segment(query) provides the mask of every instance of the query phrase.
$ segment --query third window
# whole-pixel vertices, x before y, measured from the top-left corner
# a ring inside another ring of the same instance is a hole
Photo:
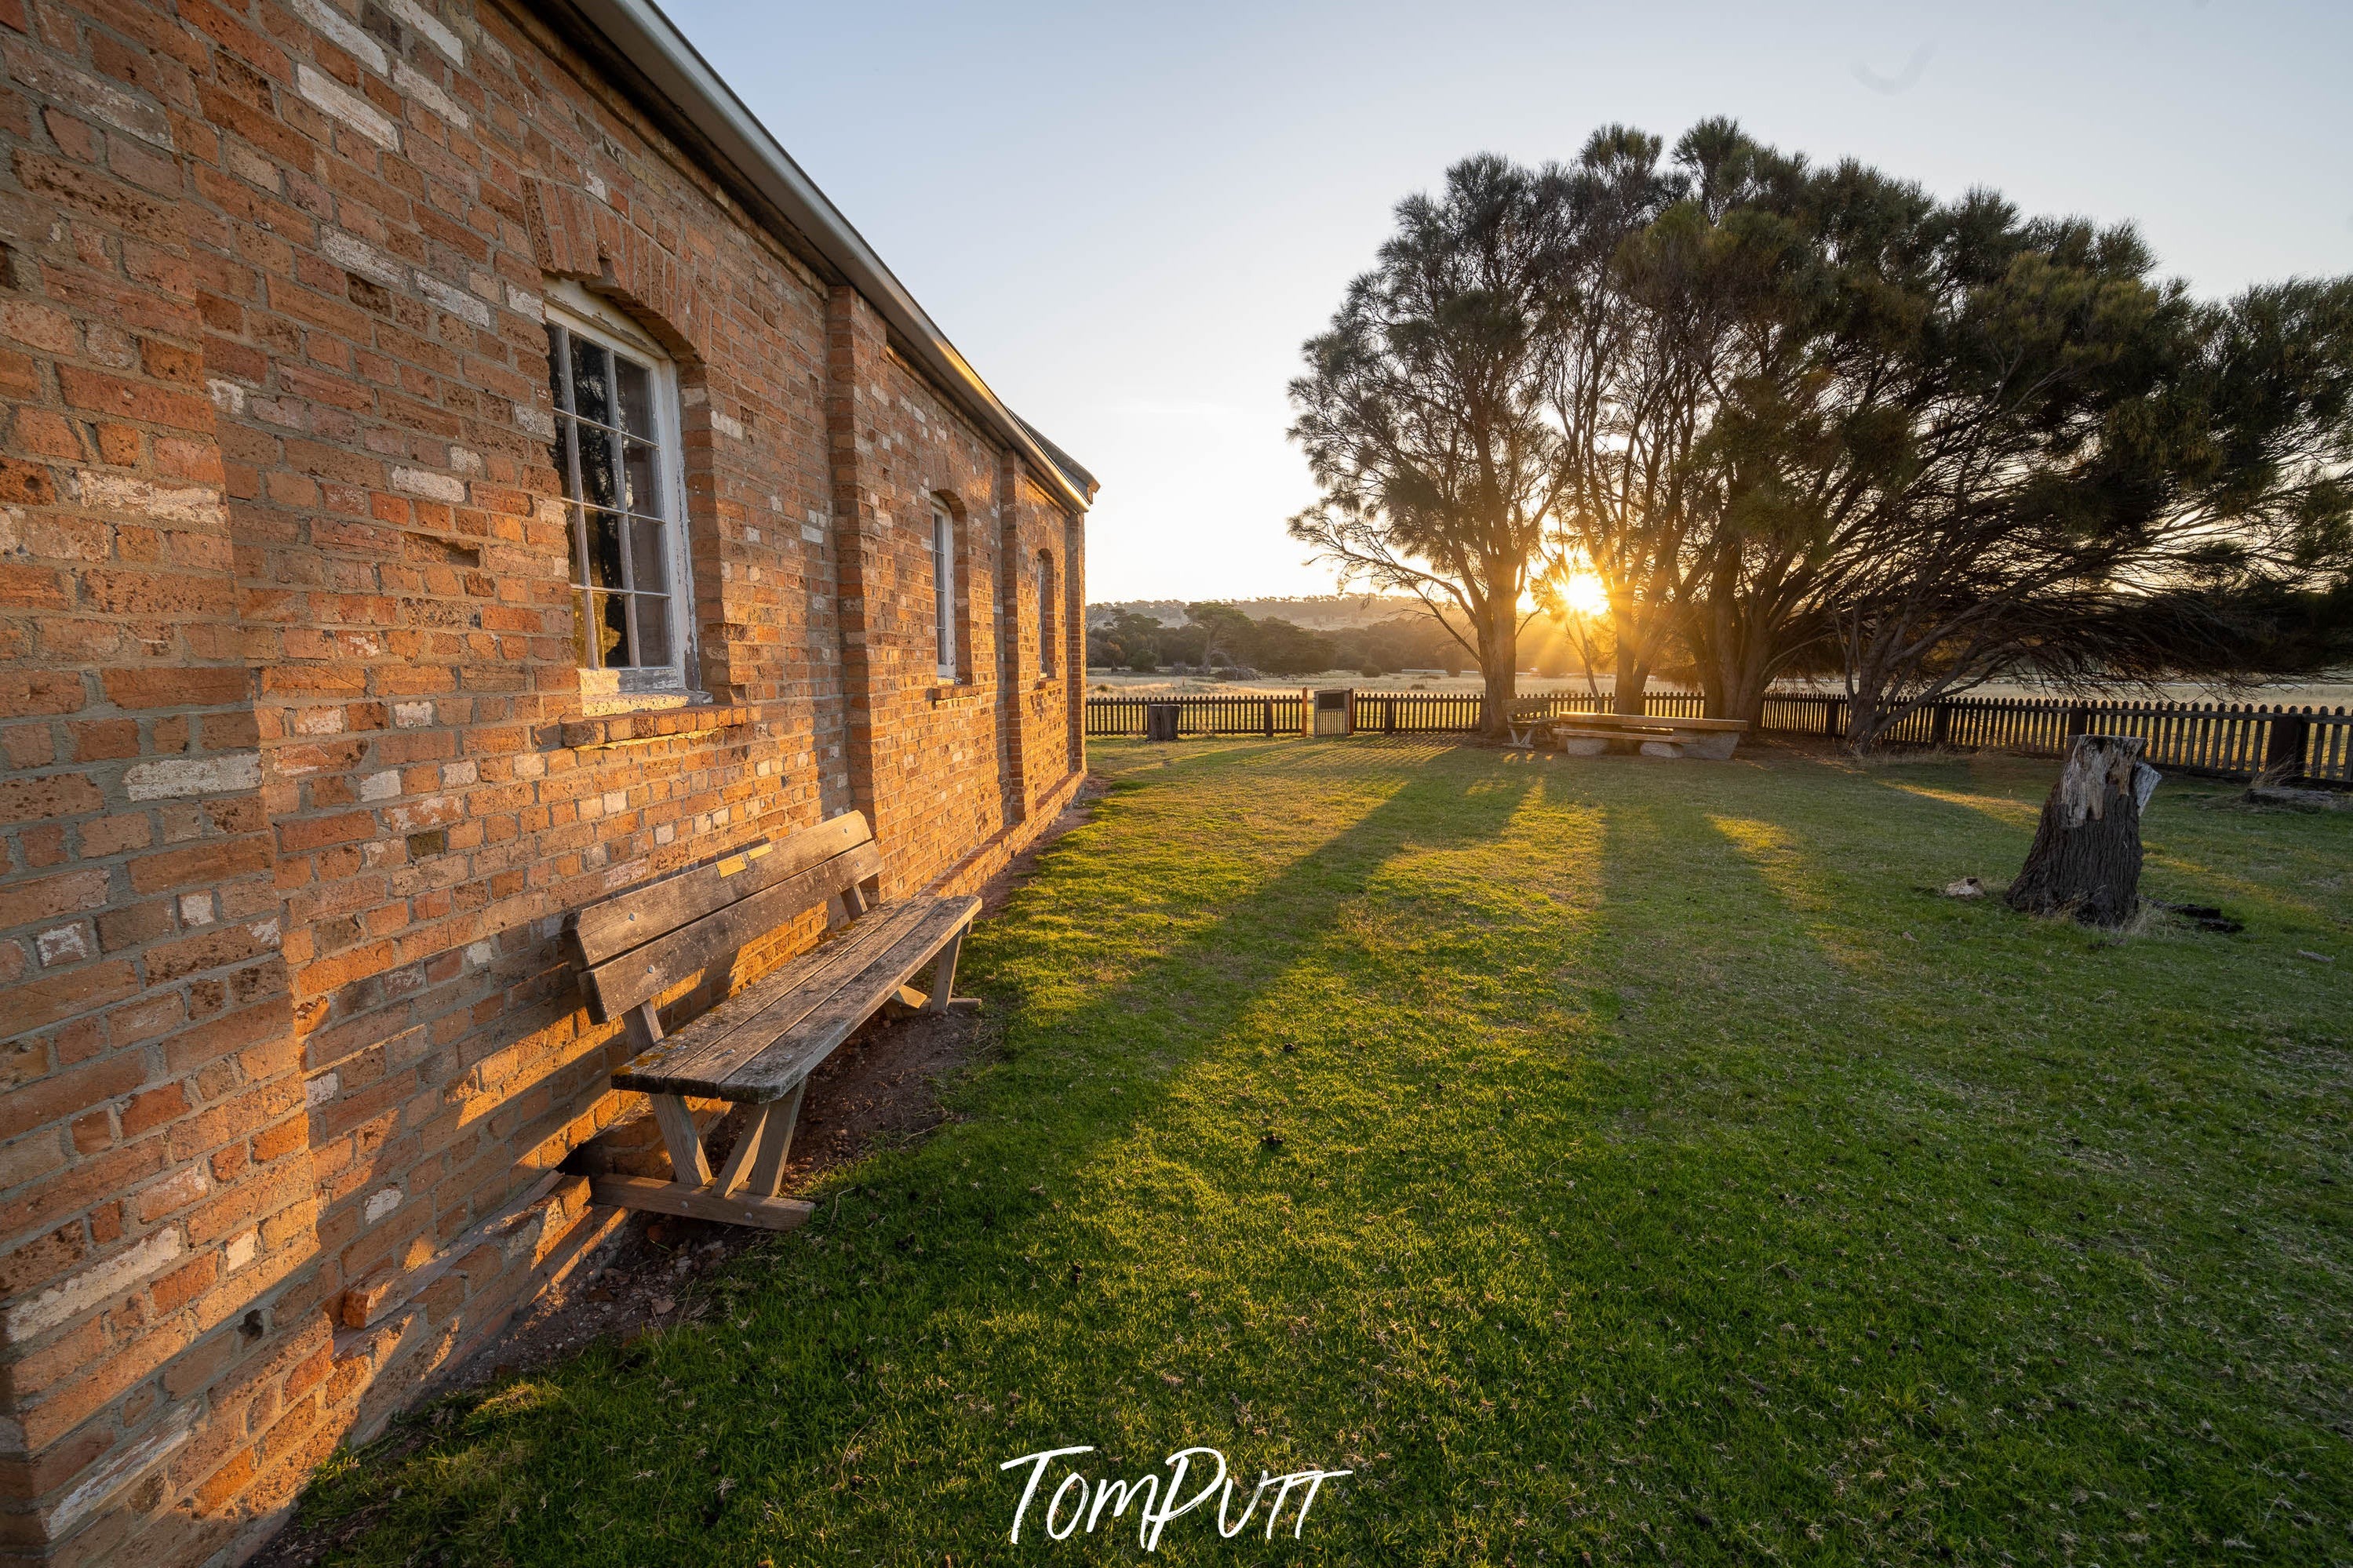
[[[933,505],[930,555],[934,595],[934,629],[937,678],[953,682],[959,673],[955,632],[955,521],[946,507],[935,501]]]

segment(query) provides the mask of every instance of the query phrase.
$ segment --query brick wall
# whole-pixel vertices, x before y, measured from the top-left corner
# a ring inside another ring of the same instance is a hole
[[[891,892],[984,879],[1069,795],[1082,769],[1082,520],[900,354],[871,304],[822,272],[806,241],[765,226],[525,9],[396,0],[30,5],[0,0],[0,380],[8,416],[0,452],[0,973],[11,1006],[0,1160],[0,1552],[64,1562],[198,1563],[247,1551],[335,1441],[364,1434],[602,1238],[617,1216],[585,1204],[584,1148],[632,1142],[640,1108],[604,1087],[627,1045],[582,1014],[553,939],[565,910],[723,848],[860,806],[875,818]],[[552,466],[543,300],[567,280],[624,310],[678,364],[701,704],[638,713],[584,692],[573,649],[565,525]],[[958,518],[960,679],[935,676],[927,550],[934,497]],[[1035,571],[1044,551],[1059,574],[1061,654],[1041,679]]]

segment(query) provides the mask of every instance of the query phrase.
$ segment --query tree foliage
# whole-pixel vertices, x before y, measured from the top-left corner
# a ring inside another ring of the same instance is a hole
[[[1572,165],[1529,171],[1488,155],[1456,166],[1442,198],[1409,200],[1377,270],[1358,279],[1292,393],[1322,499],[1292,529],[1343,571],[1455,605],[1500,696],[1524,600],[1558,606],[1569,574],[1598,578],[1609,607],[1586,652],[1608,649],[1630,707],[1652,671],[1681,665],[1697,674],[1715,713],[1754,719],[1775,679],[1828,666],[1844,674],[1853,743],[1864,749],[1916,706],[2008,674],[2083,688],[2189,677],[2237,679],[2341,656],[2353,509],[2353,281],[2288,281],[2207,303],[2165,278],[2131,228],[2029,216],[1987,190],[1947,201],[1859,163],[1815,165],[1710,120],[1674,144],[1616,125],[1595,133]]]
[[[1397,232],[1380,249],[1377,267],[1355,280],[1329,330],[1305,345],[1310,370],[1290,385],[1298,417],[1291,434],[1304,448],[1322,499],[1291,521],[1291,531],[1350,582],[1409,593],[1460,615],[1440,620],[1473,652],[1485,681],[1487,727],[1500,731],[1514,692],[1516,640],[1532,565],[1562,479],[1558,432],[1546,412],[1548,377],[1566,306],[1557,288],[1568,243],[1567,184],[1556,171],[1531,172],[1488,154],[1455,165],[1440,196],[1415,196],[1398,205]]]

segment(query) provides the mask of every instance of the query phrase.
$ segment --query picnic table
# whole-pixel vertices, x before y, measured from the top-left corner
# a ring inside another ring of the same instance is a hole
[[[1528,744],[1570,755],[1599,755],[1612,751],[1654,757],[1729,761],[1747,726],[1746,721],[1604,713],[1581,713],[1535,720],[1529,725]]]

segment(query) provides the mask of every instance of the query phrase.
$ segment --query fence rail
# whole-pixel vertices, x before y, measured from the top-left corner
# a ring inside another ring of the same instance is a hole
[[[1914,710],[1886,732],[1889,743],[2058,754],[2074,733],[2095,732],[2137,735],[2147,740],[2149,763],[2175,772],[2242,779],[2268,769],[2301,781],[2353,785],[2353,710],[2307,707],[1960,696]],[[1091,697],[1086,702],[1086,734],[1101,738],[1144,736],[1148,708],[1174,705],[1179,736],[1300,735],[1307,720],[1302,695],[1217,695],[1169,697]],[[1354,694],[1353,728],[1359,733],[1461,733],[1479,730],[1485,699],[1478,693],[1357,689]],[[1767,695],[1758,732],[1836,739],[1845,734],[1847,699],[1820,692],[1777,691]],[[1607,693],[1559,692],[1519,699],[1521,715],[1554,717],[1593,711],[1612,700]],[[1699,691],[1651,691],[1643,711],[1661,717],[1701,717],[1705,700]]]

